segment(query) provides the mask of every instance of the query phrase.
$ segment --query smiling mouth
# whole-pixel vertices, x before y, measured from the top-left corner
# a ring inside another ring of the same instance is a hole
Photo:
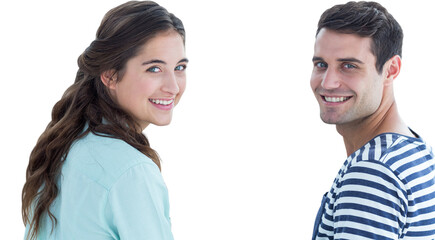
[[[321,96],[324,101],[330,103],[340,103],[348,101],[348,100],[353,97],[335,97]]]
[[[171,105],[174,101],[174,99],[167,100],[159,99],[149,99],[149,101],[155,104],[160,105],[166,106]]]

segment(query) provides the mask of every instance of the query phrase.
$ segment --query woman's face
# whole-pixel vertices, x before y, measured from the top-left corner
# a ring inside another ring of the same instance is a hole
[[[143,46],[138,55],[130,59],[126,64],[126,69],[123,78],[119,81],[113,81],[108,85],[112,95],[116,102],[140,124],[142,130],[147,127],[150,123],[160,126],[169,124],[171,122],[173,109],[179,101],[185,89],[186,83],[186,75],[185,71],[188,60],[185,56],[185,51],[182,38],[176,31],[170,31],[161,33],[151,39]]]

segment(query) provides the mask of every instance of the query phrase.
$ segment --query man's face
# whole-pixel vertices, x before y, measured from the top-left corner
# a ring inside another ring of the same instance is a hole
[[[377,59],[370,50],[372,39],[359,36],[355,34],[345,34],[323,28],[317,36],[315,43],[313,62],[314,65],[311,78],[311,87],[320,106],[320,114],[321,118],[325,123],[334,124],[344,124],[362,120],[371,115],[378,109],[382,100],[383,86],[383,76],[377,72],[375,64]]]

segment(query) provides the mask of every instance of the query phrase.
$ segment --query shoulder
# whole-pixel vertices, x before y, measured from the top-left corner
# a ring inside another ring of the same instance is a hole
[[[402,189],[405,189],[405,185],[413,179],[426,175],[435,168],[435,163],[433,155],[430,147],[420,138],[414,138],[392,133],[385,133],[374,138],[365,145],[350,156],[343,175],[351,174],[365,176],[371,176],[379,178],[386,179],[391,182],[397,182],[396,187],[400,184]]]
[[[377,167],[388,171],[392,171],[398,178],[403,179],[408,175],[420,171],[421,169],[415,167],[421,164],[434,166],[433,158],[433,154],[430,147],[420,138],[413,138],[394,133],[385,133],[375,137],[348,158],[349,163],[346,167],[350,170],[353,166],[363,165],[367,162],[378,163]]]
[[[417,178],[422,177],[433,171],[435,166],[435,162],[431,147],[424,142],[421,138],[415,138],[398,135],[397,139],[393,143],[388,149],[386,149],[380,161],[391,169],[405,184]]]
[[[380,232],[379,229],[393,229],[400,236],[406,227],[423,226],[428,212],[433,213],[434,209],[427,206],[433,206],[435,199],[435,163],[431,149],[421,138],[411,138],[395,134],[384,134],[375,138],[351,156],[349,164],[336,183],[337,187],[334,201],[334,219],[337,223],[338,228],[337,232],[353,227],[371,232]]]
[[[119,235],[120,239],[172,239],[171,224],[169,214],[169,203],[168,192],[165,184],[159,171],[148,167],[150,165],[140,164],[129,169],[117,179],[109,191],[106,200],[104,210],[104,215],[109,226],[116,226],[116,231]]]
[[[435,191],[435,185],[434,179],[435,173],[435,161],[430,147],[421,138],[412,138],[392,133],[380,135],[376,137],[352,155],[348,164],[337,182],[337,188],[339,188],[340,196],[355,195],[356,191],[366,195],[373,199],[377,199],[381,196],[387,199],[397,199],[396,204],[408,205],[406,204],[414,199],[416,191],[420,191],[419,194],[429,191]]]
[[[116,180],[130,169],[139,165],[144,165],[143,169],[147,169],[154,172],[159,170],[156,164],[144,154],[122,140],[109,137],[101,136],[90,133],[73,143],[67,156],[66,165],[80,171],[85,175],[109,189]]]

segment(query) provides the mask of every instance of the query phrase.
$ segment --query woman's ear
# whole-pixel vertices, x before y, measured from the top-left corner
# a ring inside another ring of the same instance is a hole
[[[108,71],[104,71],[100,76],[101,81],[102,81],[105,86],[112,90],[115,90],[116,83],[117,81],[117,75],[114,70],[106,70]]]
[[[391,59],[387,61],[386,66],[387,67],[386,70],[385,80],[384,84],[387,85],[391,85],[396,77],[399,75],[401,67],[401,59],[399,55],[396,55],[391,58]]]

